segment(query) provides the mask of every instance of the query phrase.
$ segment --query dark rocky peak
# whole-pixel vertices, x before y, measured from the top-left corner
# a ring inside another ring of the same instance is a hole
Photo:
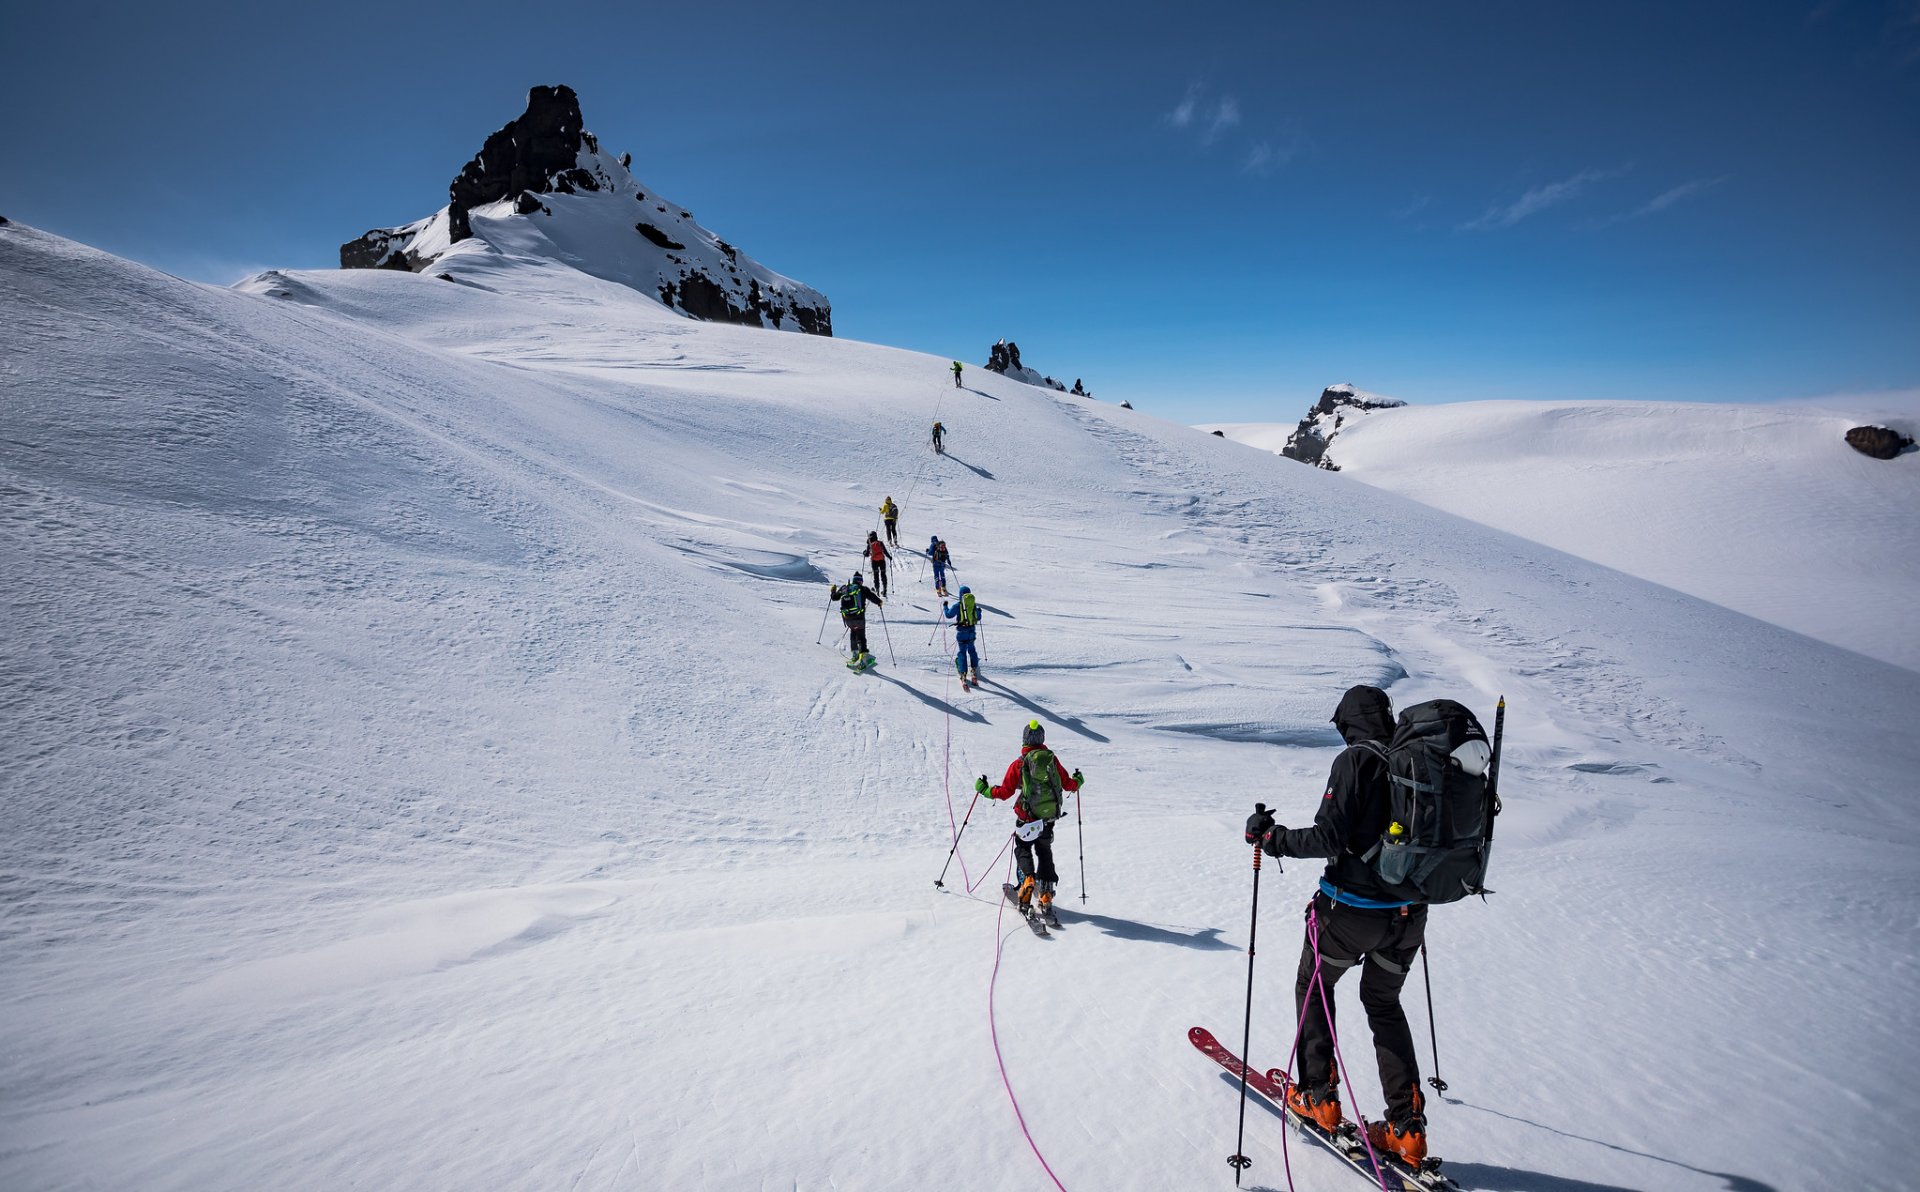
[[[474,207],[529,193],[573,193],[600,189],[592,174],[577,165],[582,149],[598,150],[585,128],[576,93],[568,86],[535,86],[529,93],[527,111],[488,137],[481,149],[449,186],[449,240],[456,243],[472,235],[467,213]]]
[[[524,113],[490,135],[450,183],[448,205],[436,214],[398,228],[377,228],[341,246],[341,267],[427,272],[446,269],[455,258],[476,253],[491,259],[545,257],[592,276],[622,284],[697,318],[831,336],[831,306],[824,295],[767,267],[697,223],[689,211],[641,185],[630,173],[631,154],[603,154],[593,133],[586,131],[577,94],[567,86],[533,87]],[[491,237],[488,231],[511,219],[537,221],[540,237]]]
[[[1406,402],[1358,390],[1349,383],[1326,387],[1318,400],[1290,435],[1281,452],[1285,457],[1328,470],[1340,470],[1328,451],[1340,429],[1355,418],[1376,411],[1404,406]]]

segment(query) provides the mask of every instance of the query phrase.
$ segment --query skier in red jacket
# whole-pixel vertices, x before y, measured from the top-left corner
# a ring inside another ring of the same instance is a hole
[[[1078,769],[1069,775],[1057,757],[1044,744],[1044,728],[1034,719],[1024,728],[1021,755],[1011,763],[1001,784],[990,787],[984,774],[976,782],[976,791],[998,801],[1016,797],[1015,851],[1020,880],[1017,890],[1018,904],[1023,912],[1031,915],[1036,885],[1039,893],[1039,916],[1050,926],[1060,926],[1052,905],[1058,878],[1052,851],[1054,821],[1064,813],[1061,792],[1078,792],[1084,780]]]

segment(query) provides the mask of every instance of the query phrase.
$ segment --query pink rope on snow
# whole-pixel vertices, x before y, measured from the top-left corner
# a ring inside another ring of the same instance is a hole
[[[989,1022],[993,1046],[1000,1073],[1021,1130],[1030,1148],[1053,1184],[1061,1192],[1066,1192],[1064,1185],[1051,1168],[1031,1134],[1011,1085],[1003,1055],[997,1037],[997,1023],[994,1010],[994,998],[1005,939],[1000,930],[1007,900],[1002,897],[996,917],[996,941],[994,962],[989,988]],[[1011,876],[1013,865],[1010,857],[1007,868],[1007,876]]]

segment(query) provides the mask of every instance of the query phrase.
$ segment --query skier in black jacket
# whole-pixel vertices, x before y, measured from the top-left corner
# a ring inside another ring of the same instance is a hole
[[[1399,998],[1410,964],[1423,943],[1427,908],[1408,891],[1387,885],[1363,858],[1389,829],[1390,785],[1386,746],[1394,731],[1393,711],[1387,693],[1370,686],[1354,686],[1345,693],[1331,719],[1349,746],[1335,760],[1312,828],[1288,829],[1262,811],[1247,820],[1246,839],[1274,857],[1329,858],[1311,907],[1318,929],[1317,950],[1311,928],[1304,944],[1296,979],[1298,1081],[1287,1097],[1294,1111],[1332,1132],[1341,1121],[1331,1021],[1333,1017],[1332,988],[1349,969],[1364,962],[1360,990],[1372,1032],[1387,1109],[1385,1123],[1367,1123],[1372,1145],[1417,1167],[1426,1156],[1424,1104],[1412,1034]]]

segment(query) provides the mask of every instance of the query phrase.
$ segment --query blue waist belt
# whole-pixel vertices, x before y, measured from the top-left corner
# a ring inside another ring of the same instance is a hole
[[[1318,884],[1321,892],[1337,903],[1361,909],[1397,909],[1415,904],[1408,901],[1385,901],[1365,898],[1343,891],[1323,877]]]

